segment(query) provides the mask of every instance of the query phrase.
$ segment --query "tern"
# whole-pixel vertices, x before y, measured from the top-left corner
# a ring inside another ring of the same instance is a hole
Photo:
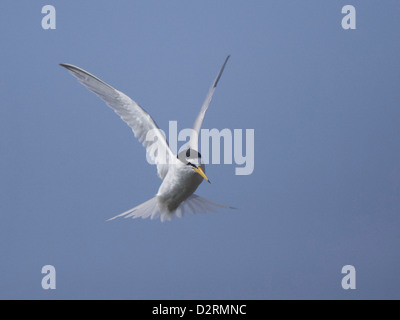
[[[199,196],[194,193],[203,180],[210,181],[205,174],[205,167],[201,160],[201,155],[198,151],[198,138],[205,114],[209,106],[218,83],[230,56],[227,56],[217,76],[209,90],[204,102],[198,115],[194,122],[192,133],[188,144],[188,148],[177,155],[173,154],[166,139],[153,119],[147,112],[128,96],[86,71],[76,66],[68,64],[59,64],[64,67],[83,85],[98,96],[126,122],[133,132],[135,136],[145,147],[148,156],[157,166],[158,176],[163,180],[155,197],[137,206],[108,220],[112,220],[121,217],[130,218],[158,218],[162,221],[171,220],[174,216],[181,217],[186,213],[203,213],[207,211],[215,211],[215,207],[228,208],[234,208],[211,201]],[[157,139],[147,139],[150,132]],[[153,151],[156,144],[157,152]]]

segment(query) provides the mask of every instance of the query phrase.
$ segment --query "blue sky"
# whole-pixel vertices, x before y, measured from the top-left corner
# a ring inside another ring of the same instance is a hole
[[[381,299],[400,299],[400,182],[399,103],[400,57],[400,7],[398,1],[165,1],[17,1],[3,0],[0,4],[0,59],[0,155],[0,299]],[[153,197],[161,183],[154,168],[146,162],[145,152],[128,127],[98,98],[83,87],[58,64],[69,63],[82,67],[130,96],[149,112],[162,129],[167,130],[170,119],[178,121],[178,129],[191,127],[210,85],[228,53],[232,54],[203,123],[203,128],[255,129],[255,170],[250,176],[236,176],[235,165],[209,165],[206,172],[213,184],[202,183],[196,193],[209,199],[239,208],[200,215],[191,215],[165,223],[149,220],[105,220]],[[41,9],[46,3],[56,7],[56,30],[43,30]],[[343,30],[341,7],[351,3],[356,9],[356,30]],[[356,270],[357,290],[342,290],[343,265],[353,265]],[[42,290],[43,265],[53,265],[56,271],[57,290]]]

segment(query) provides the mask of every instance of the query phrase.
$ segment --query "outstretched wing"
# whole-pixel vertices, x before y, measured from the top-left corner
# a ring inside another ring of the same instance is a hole
[[[198,151],[198,139],[200,132],[200,131],[205,114],[209,106],[219,80],[222,74],[224,69],[227,62],[230,57],[230,55],[228,55],[224,63],[217,76],[209,90],[205,100],[197,117],[194,123],[192,132],[189,143],[189,147],[194,150]]]
[[[162,179],[166,176],[169,167],[169,163],[175,161],[176,157],[173,154],[164,136],[150,115],[144,110],[134,101],[126,95],[84,70],[78,67],[67,64],[59,64],[69,70],[71,74],[77,78],[79,82],[83,84],[88,89],[93,92],[106,102],[106,104],[116,112],[121,118],[125,122],[130,126],[135,136],[144,146],[151,161],[157,165],[158,176]]]

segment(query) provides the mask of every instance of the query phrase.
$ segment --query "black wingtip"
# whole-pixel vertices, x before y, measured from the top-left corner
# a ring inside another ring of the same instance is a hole
[[[67,69],[69,69],[69,67],[70,65],[62,63],[59,63],[59,66],[63,67]]]
[[[213,86],[215,88],[217,85],[221,77],[224,70],[225,66],[227,63],[230,57],[230,55],[228,55],[216,79]]]

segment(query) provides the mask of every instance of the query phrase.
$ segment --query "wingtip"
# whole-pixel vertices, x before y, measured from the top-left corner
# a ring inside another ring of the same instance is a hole
[[[63,63],[59,63],[59,66],[63,67],[69,70],[71,66],[71,65]]]
[[[214,82],[213,86],[211,87],[216,88],[219,81],[221,77],[225,67],[230,57],[230,56],[229,54],[224,62],[223,66],[222,66],[216,79]]]
[[[88,72],[84,70],[71,64],[65,63],[59,63],[59,65],[69,70],[79,70],[79,71],[87,73]]]

